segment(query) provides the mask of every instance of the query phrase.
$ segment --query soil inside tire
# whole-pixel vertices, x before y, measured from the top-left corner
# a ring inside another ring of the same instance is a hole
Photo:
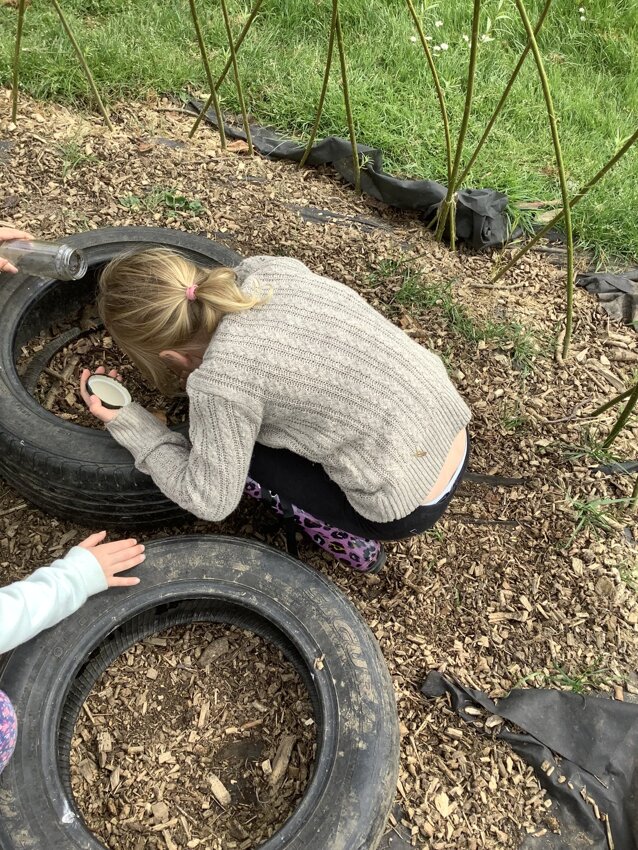
[[[81,369],[86,367],[94,371],[100,366],[105,366],[106,370],[117,369],[134,401],[138,402],[164,423],[170,426],[180,425],[186,421],[188,416],[188,401],[185,395],[168,397],[149,385],[132,362],[117,346],[106,330],[101,326],[95,305],[90,304],[81,311],[69,317],[67,321],[43,330],[23,346],[16,365],[19,375],[25,376],[34,359],[52,342],[70,329],[77,328],[77,333],[72,341],[54,353],[48,362],[44,363],[35,388],[35,397],[42,406],[60,418],[88,428],[102,429],[102,423],[89,413],[80,395],[79,388],[79,376]]]
[[[219,623],[199,623],[167,629],[128,648],[94,684],[76,724],[70,755],[71,783],[75,800],[90,829],[112,850],[205,848],[209,850],[247,850],[258,847],[283,825],[296,807],[311,776],[316,746],[316,730],[310,698],[300,676],[275,646],[252,632]]]

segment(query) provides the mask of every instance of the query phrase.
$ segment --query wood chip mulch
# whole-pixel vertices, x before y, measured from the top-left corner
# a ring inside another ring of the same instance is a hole
[[[401,726],[402,754],[397,814],[388,824],[390,847],[412,846],[440,850],[515,850],[526,832],[552,831],[557,822],[532,772],[506,745],[461,725],[445,699],[427,703],[418,690],[428,671],[435,668],[498,697],[515,687],[555,687],[627,698],[638,692],[636,569],[637,518],[620,503],[631,493],[632,477],[597,472],[602,454],[598,447],[614,419],[614,410],[592,422],[580,417],[630,385],[638,357],[636,333],[610,322],[587,293],[575,292],[575,342],[566,361],[559,356],[564,294],[563,273],[540,255],[530,256],[497,287],[488,287],[490,273],[501,256],[450,252],[427,235],[417,217],[399,213],[355,194],[326,169],[299,170],[295,165],[247,157],[240,147],[222,153],[217,135],[206,127],[188,142],[189,117],[165,100],[121,104],[111,112],[116,132],[106,134],[99,119],[63,107],[23,100],[18,128],[9,126],[9,94],[0,91],[0,221],[47,237],[114,224],[167,226],[210,235],[243,254],[293,254],[315,270],[350,284],[414,338],[441,354],[473,411],[471,471],[480,478],[464,482],[448,513],[430,534],[391,545],[385,571],[377,577],[354,576],[308,545],[301,545],[301,559],[330,576],[364,616],[379,641],[393,678]],[[89,532],[34,511],[8,487],[0,484],[0,576],[3,582],[18,579],[57,556]],[[261,539],[284,549],[283,535],[260,530],[260,510],[245,502],[221,525],[194,522],[164,533],[225,533]],[[462,318],[443,298],[427,307],[404,299],[406,273],[448,288]],[[149,780],[124,803],[148,819],[147,803],[173,767],[170,763],[149,771]],[[533,343],[523,364],[514,334],[499,335],[493,328],[518,324]],[[620,457],[631,457],[638,442],[635,420],[613,447]],[[86,750],[107,788],[116,765],[114,756],[101,768],[98,749],[89,740]],[[157,847],[186,847],[181,819],[169,837],[156,830]],[[146,646],[133,665],[140,689],[155,649]],[[116,668],[104,675],[100,689],[117,688],[123,670]],[[94,736],[95,726],[84,716],[77,734]],[[86,810],[97,802],[79,790],[77,803]],[[331,211],[331,216],[308,215],[308,208]],[[485,482],[480,475],[500,475],[501,483]]]
[[[299,675],[272,645],[256,635],[223,625],[198,624],[187,627],[175,627],[138,643],[120,656],[97,682],[83,708],[71,749],[72,786],[88,825],[109,847],[146,848],[206,847],[210,850],[244,850],[261,845],[293,812],[311,775],[315,744],[313,709]]]

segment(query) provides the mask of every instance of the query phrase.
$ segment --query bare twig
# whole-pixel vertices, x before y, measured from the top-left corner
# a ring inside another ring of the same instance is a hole
[[[81,49],[57,0],[51,0],[52,3],[61,21],[64,30],[72,45],[86,77],[90,88],[97,103],[99,110],[103,117],[108,128],[112,131],[113,127],[107,112],[97,89],[94,79]]]
[[[481,138],[476,147],[465,168],[458,179],[458,183],[462,184],[470,171],[490,133],[506,101],[530,50],[530,44],[528,43],[523,52],[486,127]],[[535,35],[538,35],[546,17],[553,0],[546,0],[545,4],[537,22],[535,29]]]
[[[217,94],[211,71],[195,5],[195,0],[189,0],[190,9],[196,33],[199,48],[206,74],[210,91],[212,98],[217,119],[222,148],[226,148],[226,139],[223,119]]]
[[[299,165],[300,168],[304,166],[309,156],[316,137],[326,95],[328,86],[334,48],[334,41],[336,30],[336,24],[338,9],[338,5],[333,2],[328,48],[323,81],[315,119],[309,140]]]
[[[12,513],[26,508],[28,504],[24,503],[19,503],[21,504],[16,505],[1,512],[0,513],[0,517],[3,517]]]
[[[447,178],[448,187],[451,183],[452,173],[452,157],[449,121],[445,98],[431,51],[424,33],[421,22],[415,10],[412,0],[406,0],[411,15],[418,33],[432,76],[439,104],[443,126],[446,152]]]
[[[481,0],[474,0],[474,5],[472,25],[468,78],[466,86],[466,97],[463,115],[457,141],[454,161],[445,199],[442,203],[436,233],[437,238],[442,238],[448,216],[450,216],[450,248],[455,249],[455,201],[457,186],[457,180],[465,137],[470,117],[473,95],[477,57]]]
[[[231,29],[226,0],[221,0],[221,5],[229,46],[236,87],[240,106],[249,154],[254,154],[248,118],[243,93],[239,72],[236,52]],[[213,86],[213,92],[216,87]]]
[[[17,119],[18,96],[19,76],[19,68],[21,45],[24,17],[26,5],[26,0],[19,0],[17,25],[16,32],[13,66],[12,91],[12,105],[11,120],[14,124]]]
[[[257,14],[264,0],[257,0],[237,40],[234,44],[235,53],[237,53]],[[200,123],[213,102],[214,97],[212,90],[208,99],[200,111],[189,133],[189,138],[193,137]],[[214,86],[215,91],[219,89],[232,65],[232,54],[231,54]]]
[[[336,37],[341,69],[342,84],[345,108],[352,150],[355,192],[361,193],[361,184],[360,165],[353,117],[348,84],[346,60],[342,29],[338,6],[339,0],[333,0],[333,17],[335,17],[336,29]]]
[[[514,0],[525,28],[530,46],[536,63],[548,114],[558,173],[565,219],[565,225],[567,241],[567,268],[565,333],[562,351],[562,356],[566,358],[569,348],[573,326],[574,254],[571,214],[566,177],[555,111],[549,83],[535,35],[524,5],[523,0]],[[499,274],[494,282],[503,274]]]
[[[626,404],[620,414],[612,430],[604,442],[602,447],[608,448],[613,442],[624,427],[638,402],[638,382],[632,389]]]
[[[638,128],[610,160],[576,193],[569,203],[569,208],[573,209],[586,194],[592,189],[638,140]],[[564,209],[560,209],[553,218],[530,238],[525,244],[510,260],[493,280],[497,280],[505,274],[549,231],[563,218]]]

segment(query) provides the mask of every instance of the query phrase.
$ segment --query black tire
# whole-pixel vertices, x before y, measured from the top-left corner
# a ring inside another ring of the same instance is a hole
[[[184,518],[184,512],[162,494],[148,477],[134,470],[131,455],[104,432],[71,424],[45,410],[26,390],[17,373],[15,364],[22,345],[44,328],[67,317],[74,310],[93,300],[99,270],[105,262],[132,246],[161,245],[176,250],[202,265],[237,265],[242,257],[206,238],[164,228],[120,227],[100,229],[67,237],[65,241],[83,250],[89,262],[89,273],[81,281],[70,282],[42,279],[24,274],[0,274],[0,474],[24,497],[48,513],[92,526],[125,527],[156,527]]]
[[[376,640],[355,610],[331,582],[295,560],[264,545],[231,538],[192,536],[150,542],[145,563],[135,570],[143,581],[133,588],[115,589],[90,599],[79,612],[16,650],[7,658],[0,673],[0,685],[14,704],[20,725],[16,752],[0,778],[0,850],[98,850],[104,846],[87,830],[70,792],[68,757],[73,727],[82,703],[98,676],[120,653],[143,636],[177,624],[201,620],[237,623],[275,642],[303,676],[315,708],[318,746],[313,775],[297,809],[277,834],[261,846],[261,850],[363,850],[377,848],[394,796],[398,771],[399,733],[393,686]]]

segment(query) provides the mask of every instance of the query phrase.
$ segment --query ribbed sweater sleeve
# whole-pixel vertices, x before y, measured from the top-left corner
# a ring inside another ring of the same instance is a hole
[[[220,521],[230,514],[238,504],[242,495],[254,446],[259,429],[259,417],[251,410],[243,409],[221,397],[196,391],[189,391],[190,407],[190,442],[183,436],[170,430],[142,407],[135,403],[125,406],[107,426],[111,435],[133,455],[136,468],[150,476],[163,493],[182,508],[205,520]]]

